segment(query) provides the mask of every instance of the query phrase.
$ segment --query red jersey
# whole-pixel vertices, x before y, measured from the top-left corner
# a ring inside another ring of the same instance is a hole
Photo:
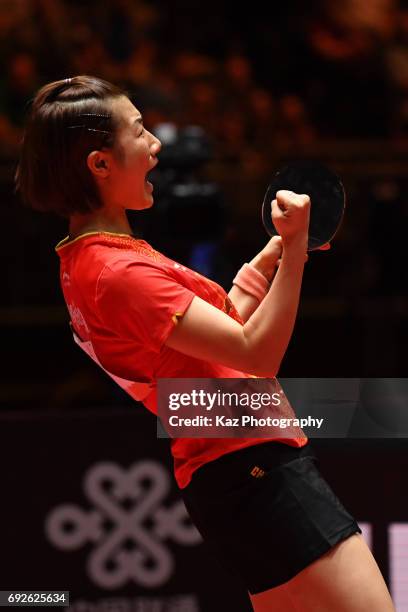
[[[62,289],[75,331],[83,341],[91,341],[98,360],[107,371],[122,378],[141,383],[150,383],[151,391],[142,403],[157,415],[157,396],[156,381],[160,378],[243,378],[249,375],[220,364],[193,358],[166,346],[165,342],[177,321],[186,311],[194,296],[198,296],[242,324],[242,320],[223,288],[216,283],[166,257],[154,249],[145,241],[126,235],[103,232],[90,232],[70,241],[67,237],[57,245],[56,250],[61,260],[60,275]],[[224,454],[255,444],[264,443],[269,439],[201,438],[175,438],[171,442],[177,484],[182,488],[190,482],[192,473],[203,464]],[[278,439],[293,446],[302,446],[308,442],[306,438]]]

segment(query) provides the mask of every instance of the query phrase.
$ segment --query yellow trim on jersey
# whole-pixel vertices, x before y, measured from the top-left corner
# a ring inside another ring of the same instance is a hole
[[[176,326],[178,323],[178,319],[182,317],[184,313],[180,312],[177,312],[172,315],[172,318],[173,322]]]
[[[67,245],[75,242],[85,237],[102,234],[107,234],[113,236],[125,238],[130,238],[134,240],[140,240],[128,234],[118,233],[100,230],[101,231],[92,231],[81,234],[71,240],[69,235],[62,240],[56,245],[55,250],[57,251]]]

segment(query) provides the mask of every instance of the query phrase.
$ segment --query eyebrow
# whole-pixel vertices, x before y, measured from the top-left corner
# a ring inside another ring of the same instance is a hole
[[[143,119],[141,115],[140,115],[134,120],[133,125],[137,123],[143,124]]]

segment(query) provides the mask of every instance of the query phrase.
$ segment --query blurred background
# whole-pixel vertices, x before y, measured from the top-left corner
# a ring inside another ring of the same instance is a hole
[[[177,202],[162,202],[156,185],[156,209],[149,218],[143,213],[134,223],[156,247],[213,277],[228,290],[236,270],[267,242],[260,214],[264,192],[274,172],[289,160],[314,158],[327,164],[342,178],[347,195],[347,214],[330,253],[313,253],[306,269],[299,321],[281,373],[286,376],[404,376],[407,329],[407,264],[405,235],[408,211],[406,199],[408,136],[408,4],[401,0],[348,0],[339,6],[322,0],[307,3],[291,0],[272,11],[261,3],[254,12],[229,1],[201,3],[128,0],[108,0],[103,3],[53,0],[0,1],[0,42],[3,65],[0,80],[0,122],[1,188],[4,226],[2,250],[4,280],[0,308],[0,322],[9,357],[6,363],[7,380],[0,397],[7,406],[26,406],[28,399],[51,405],[106,400],[106,390],[97,375],[94,386],[71,345],[64,305],[58,285],[58,263],[52,247],[67,234],[66,222],[24,210],[13,193],[12,179],[27,103],[43,83],[75,74],[94,74],[127,87],[150,130],[163,123],[172,123],[179,132],[191,125],[200,126],[211,147],[195,166],[179,163],[177,181],[193,178],[213,185],[215,193],[198,206],[179,210]],[[20,384],[23,369],[25,385]]]
[[[0,0],[0,183],[3,225],[1,255],[3,275],[0,310],[3,361],[0,394],[4,466],[18,466],[30,481],[26,456],[34,457],[39,446],[46,466],[56,458],[41,436],[53,437],[52,423],[59,423],[59,441],[69,453],[76,448],[78,431],[89,420],[88,442],[92,437],[92,423],[116,423],[119,416],[155,436],[154,424],[134,410],[134,406],[73,344],[58,279],[58,261],[53,246],[68,233],[66,221],[25,209],[14,192],[13,177],[27,104],[39,87],[49,81],[81,74],[97,75],[126,88],[143,115],[145,126],[167,138],[156,179],[154,210],[131,217],[136,230],[158,249],[218,281],[228,290],[237,269],[263,247],[268,238],[260,220],[264,192],[274,172],[291,160],[312,159],[325,163],[342,178],[347,197],[346,216],[329,252],[312,253],[306,268],[299,318],[280,375],[287,377],[406,377],[407,312],[408,122],[408,2],[404,0],[318,0],[247,4],[222,0],[191,1],[139,0]],[[404,484],[392,466],[406,462],[406,445],[388,440],[387,446],[323,446],[333,477],[352,505],[353,495],[366,505],[357,518],[374,525],[372,535],[387,580],[390,576],[388,522],[408,518],[408,510],[396,493]],[[379,465],[389,497],[380,504],[360,484],[370,482],[369,459],[366,472],[356,472],[353,486],[343,481],[345,461],[351,474],[355,463],[380,454],[386,462]],[[193,603],[157,609],[216,610],[215,604]],[[92,454],[104,436],[98,435],[91,445],[81,439],[80,448]],[[10,486],[20,478],[8,469],[3,474]],[[23,427],[28,448],[18,443]],[[246,610],[244,603],[223,609]],[[408,597],[397,609],[408,611]],[[118,443],[114,440],[111,454],[114,458]],[[394,540],[401,542],[401,532],[394,532]],[[79,475],[85,469],[78,458]],[[407,578],[408,566],[399,572]]]

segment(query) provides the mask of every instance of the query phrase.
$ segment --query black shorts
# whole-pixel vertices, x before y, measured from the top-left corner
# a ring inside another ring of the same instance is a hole
[[[227,454],[199,468],[193,475],[191,483],[181,491],[187,510],[203,538],[206,545],[223,567],[240,579],[251,594],[256,594],[285,583],[343,539],[361,530],[355,520],[345,509],[332,491],[315,466],[316,458],[309,444],[302,448],[294,448],[279,442],[267,442]]]

